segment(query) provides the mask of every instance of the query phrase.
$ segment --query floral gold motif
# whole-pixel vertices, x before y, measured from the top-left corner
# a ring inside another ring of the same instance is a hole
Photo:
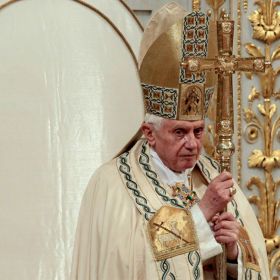
[[[276,79],[279,75],[280,71],[280,67],[274,69],[273,62],[280,59],[280,48],[279,44],[273,51],[272,44],[280,38],[280,11],[276,10],[277,6],[280,6],[280,1],[273,2],[272,0],[258,0],[254,3],[260,8],[253,12],[249,17],[253,30],[253,38],[263,42],[265,44],[264,51],[259,47],[251,43],[246,44],[246,49],[249,54],[255,58],[265,54],[266,62],[265,72],[256,74],[260,81],[261,90],[259,91],[253,86],[248,97],[248,107],[244,111],[244,119],[247,124],[244,135],[249,144],[255,143],[260,136],[263,138],[263,149],[254,149],[248,159],[248,164],[250,168],[255,168],[262,169],[264,173],[264,180],[258,177],[253,177],[247,182],[247,186],[250,190],[255,186],[258,190],[258,195],[249,196],[249,201],[258,208],[258,220],[266,240],[267,253],[269,258],[271,275],[276,271],[280,272],[280,254],[279,250],[280,242],[280,236],[276,234],[280,225],[279,213],[280,207],[280,202],[277,196],[277,192],[280,186],[280,180],[274,178],[273,170],[280,167],[280,150],[274,149],[273,145],[275,139],[279,141],[280,118],[277,114],[277,105],[272,101],[280,98],[280,91],[275,90]],[[247,78],[252,79],[252,74],[247,74]],[[258,102],[257,107],[253,107],[254,102]],[[256,113],[252,108],[257,108]]]
[[[254,3],[260,7],[260,9],[253,12],[249,18],[251,22],[253,29],[253,38],[260,40],[266,43],[270,44],[276,40],[280,37],[280,12],[275,9],[276,7],[280,5],[280,2],[264,1],[259,0]]]

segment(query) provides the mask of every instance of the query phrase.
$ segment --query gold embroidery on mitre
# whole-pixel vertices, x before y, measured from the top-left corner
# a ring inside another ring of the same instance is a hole
[[[169,206],[163,206],[158,210],[148,224],[148,232],[150,239],[155,258],[157,261],[169,258],[175,257],[175,256],[187,253],[191,251],[198,250],[198,244],[193,222],[192,217],[189,211],[182,209]]]
[[[242,227],[241,226],[240,232],[240,236],[238,242],[241,248],[243,261],[245,267],[248,268],[252,269],[256,271],[260,272],[260,268],[255,251],[252,245],[248,234],[246,230]]]
[[[204,107],[204,86],[205,85],[196,83],[197,84],[181,84],[180,86],[180,90],[179,111],[178,109],[179,115],[179,119],[182,120],[198,120],[203,119],[204,115],[205,108]]]

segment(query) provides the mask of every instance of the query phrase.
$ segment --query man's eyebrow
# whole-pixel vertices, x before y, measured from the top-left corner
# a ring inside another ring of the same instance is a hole
[[[176,129],[184,130],[188,130],[191,128],[187,127],[188,128],[184,127],[180,126],[182,125],[178,125],[174,127],[173,130],[178,130]]]

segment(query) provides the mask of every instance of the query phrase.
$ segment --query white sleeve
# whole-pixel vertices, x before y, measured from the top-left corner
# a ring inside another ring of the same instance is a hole
[[[240,247],[238,243],[238,257],[236,263],[227,263],[227,272],[229,276],[233,279],[242,279],[243,264],[242,261],[242,252]],[[237,276],[240,275],[239,277]]]
[[[194,205],[190,210],[190,211],[192,215],[196,230],[199,242],[200,251],[202,259],[202,261],[204,261],[208,259],[221,253],[222,253],[222,248],[220,244],[215,240],[213,233],[208,223],[198,205]]]

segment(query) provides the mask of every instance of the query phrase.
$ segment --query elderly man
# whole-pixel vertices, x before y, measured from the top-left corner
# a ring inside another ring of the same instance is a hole
[[[205,129],[204,118],[212,89],[204,89],[205,75],[189,75],[180,67],[186,56],[206,55],[208,32],[208,17],[202,13],[192,13],[187,15],[185,11],[173,3],[164,8],[155,15],[145,32],[140,59],[140,74],[143,90],[146,115],[141,128],[144,136],[130,149],[97,170],[91,180],[82,201],[73,259],[72,280],[115,279],[215,279],[216,265],[215,257],[222,252],[221,243],[225,244],[227,255],[227,269],[228,279],[269,279],[269,275],[265,247],[261,231],[250,205],[228,172],[219,173],[219,166],[213,159],[201,155],[203,133]],[[227,212],[222,211],[227,206]]]

